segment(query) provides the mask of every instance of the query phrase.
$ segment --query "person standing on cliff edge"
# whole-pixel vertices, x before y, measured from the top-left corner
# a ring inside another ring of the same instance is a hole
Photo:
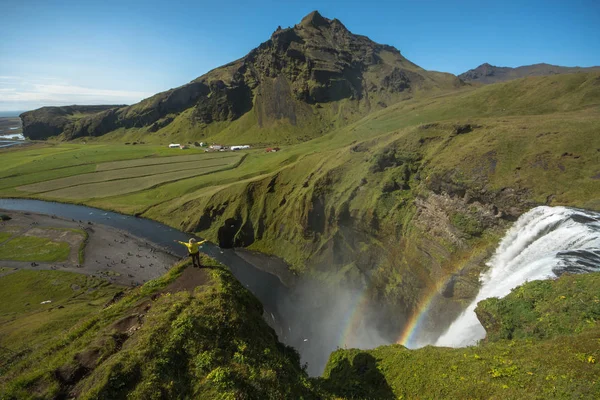
[[[204,240],[198,243],[195,238],[190,238],[188,242],[183,242],[176,240],[173,241],[183,245],[187,247],[189,255],[192,259],[193,266],[199,268],[201,267],[200,263],[199,252],[199,246],[208,241]]]

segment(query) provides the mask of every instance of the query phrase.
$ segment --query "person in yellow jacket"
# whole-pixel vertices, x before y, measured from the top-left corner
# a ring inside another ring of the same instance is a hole
[[[206,242],[208,240],[204,240],[200,242],[197,242],[195,238],[191,238],[190,237],[189,242],[183,242],[176,240],[173,241],[181,244],[187,247],[189,255],[192,258],[193,266],[196,267],[200,268],[199,250],[199,246]]]

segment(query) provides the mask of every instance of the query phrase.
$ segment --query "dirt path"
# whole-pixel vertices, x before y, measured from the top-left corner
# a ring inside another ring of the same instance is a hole
[[[24,269],[50,269],[81,273],[101,277],[111,282],[131,286],[137,285],[160,276],[168,270],[178,258],[172,255],[157,245],[108,226],[89,223],[85,224],[79,222],[41,214],[0,210],[0,212],[9,215],[12,219],[8,221],[0,222],[0,232],[10,232],[16,235],[28,235],[48,238],[57,241],[68,242],[71,247],[71,251],[67,260],[63,262],[47,263],[27,262],[0,260],[0,267]],[[88,237],[84,252],[85,260],[81,266],[78,260],[79,246],[84,239],[84,235],[73,230],[86,230]]]

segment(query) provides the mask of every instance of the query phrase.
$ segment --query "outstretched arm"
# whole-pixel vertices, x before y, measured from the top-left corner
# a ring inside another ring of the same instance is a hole
[[[198,241],[198,245],[200,245],[208,241],[206,238],[205,240],[203,240],[199,242]]]

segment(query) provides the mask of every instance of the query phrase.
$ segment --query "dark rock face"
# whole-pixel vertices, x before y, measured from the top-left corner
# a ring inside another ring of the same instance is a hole
[[[315,11],[308,15],[296,26],[284,29],[278,28],[268,40],[240,59],[211,71],[186,85],[160,93],[131,106],[99,111],[75,121],[57,117],[57,122],[49,122],[52,118],[24,119],[24,130],[41,139],[62,133],[66,140],[84,136],[99,136],[120,128],[145,128],[151,133],[165,128],[178,118],[189,118],[192,126],[205,127],[215,122],[234,121],[254,108],[259,128],[273,121],[285,119],[292,127],[318,113],[324,104],[347,99],[359,103],[363,114],[409,97],[415,91],[442,88],[451,89],[463,83],[453,75],[428,72],[407,60],[394,47],[378,44],[363,36],[352,34],[338,19],[328,20]],[[329,126],[329,121],[323,121],[323,127]],[[184,117],[179,114],[191,109]]]
[[[75,115],[86,114],[95,114],[109,109],[123,107],[119,105],[112,105],[86,106],[72,105],[74,106],[50,107],[43,107],[39,109],[22,113],[20,117],[23,123],[23,133],[25,137],[34,140],[41,140],[61,134],[65,128],[71,125],[76,119]]]
[[[592,67],[566,67],[547,64],[543,63],[513,68],[509,67],[498,67],[485,63],[458,76],[460,79],[466,82],[477,82],[487,84],[500,82],[532,76],[543,76],[568,73],[587,72],[596,71],[600,70],[600,66]]]
[[[207,124],[216,121],[222,121],[233,120],[238,118],[252,107],[252,103],[251,92],[247,86],[243,85],[237,85],[233,87],[228,87],[221,81],[211,82],[210,89],[211,96],[196,105],[194,115],[198,121]]]

